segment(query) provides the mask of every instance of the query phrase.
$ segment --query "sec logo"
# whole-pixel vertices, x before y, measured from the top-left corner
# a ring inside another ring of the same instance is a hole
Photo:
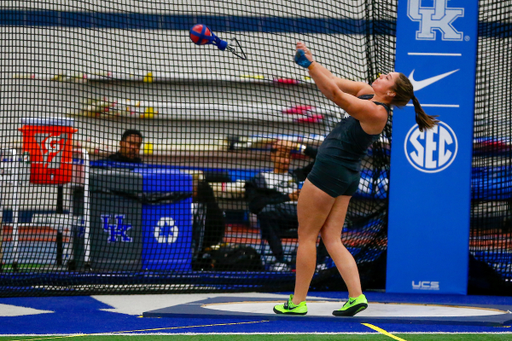
[[[409,131],[405,139],[404,148],[407,159],[410,164],[419,171],[427,173],[434,173],[442,171],[448,167],[453,162],[457,155],[458,147],[458,143],[457,138],[453,130],[445,122],[441,122],[432,129],[426,129],[422,132],[419,131],[418,125],[413,126]]]

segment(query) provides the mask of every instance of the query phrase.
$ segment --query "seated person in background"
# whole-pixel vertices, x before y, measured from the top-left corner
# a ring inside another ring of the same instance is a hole
[[[110,161],[132,163],[142,163],[142,160],[139,156],[141,146],[143,138],[142,134],[138,130],[132,129],[127,129],[123,134],[121,138],[119,151],[109,156],[108,156],[107,160]]]
[[[272,171],[260,173],[246,182],[245,188],[250,212],[257,215],[263,239],[268,241],[269,246],[277,262],[271,267],[271,271],[291,270],[285,258],[279,232],[298,228],[297,209],[297,202],[300,191],[299,183],[305,180],[312,167],[312,163],[305,167],[290,171],[290,164],[292,159],[291,150],[295,149],[305,155],[315,158],[317,149],[296,144],[289,141],[278,141],[272,145],[271,158],[274,167]],[[325,257],[326,252],[320,252],[319,257]]]

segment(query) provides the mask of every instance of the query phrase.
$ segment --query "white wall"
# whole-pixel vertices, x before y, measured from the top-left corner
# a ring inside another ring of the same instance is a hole
[[[156,76],[165,74],[180,77],[208,78],[249,75],[270,79],[278,77],[304,80],[308,73],[294,63],[295,43],[300,40],[306,42],[319,61],[341,76],[358,80],[366,78],[368,68],[365,56],[365,37],[358,35],[346,35],[234,32],[216,32],[220,38],[230,41],[234,36],[241,43],[248,59],[243,61],[226,51],[220,51],[214,46],[196,46],[189,40],[189,31],[105,29],[49,26],[45,27],[2,26],[0,30],[0,65],[1,89],[0,116],[2,148],[20,147],[21,135],[18,131],[21,117],[44,117],[63,116],[75,118],[75,126],[79,131],[74,138],[90,148],[94,160],[116,150],[120,136],[126,128],[138,128],[144,133],[146,141],[175,150],[144,157],[147,162],[216,166],[230,168],[256,168],[268,164],[267,156],[260,153],[231,153],[227,151],[197,153],[193,145],[220,144],[230,135],[250,136],[256,134],[326,134],[326,123],[309,124],[279,123],[263,120],[249,122],[219,121],[217,113],[207,107],[220,104],[241,105],[274,105],[288,107],[297,105],[332,106],[317,90],[314,85],[296,86],[275,85],[271,82],[265,85],[233,82],[156,82],[152,83],[130,82],[63,82],[50,79],[57,75],[95,74],[108,72],[141,75],[151,72]],[[150,13],[163,14],[186,14],[226,16],[252,16],[324,18],[362,18],[364,1],[262,1],[101,1],[2,1],[0,9]],[[169,103],[204,104],[204,119],[200,120],[152,119],[101,117],[88,117],[76,114],[88,99],[102,98]],[[22,195],[28,206],[52,207],[56,193],[41,194],[42,201],[31,201],[31,189],[26,189]]]
[[[318,60],[331,68],[335,74],[354,79],[365,79],[367,72],[363,37],[359,35],[343,35],[237,32],[216,33],[226,41],[236,36],[249,59],[243,61],[226,51],[220,51],[213,45],[197,46],[190,42],[188,31],[152,30],[90,29],[70,27],[0,27],[0,69],[2,80],[0,111],[0,121],[5,132],[2,137],[3,144],[9,144],[21,139],[16,131],[21,117],[69,115],[83,108],[86,101],[94,98],[127,99],[137,101],[214,104],[223,103],[270,103],[287,107],[297,105],[331,105],[320,96],[314,87],[246,87],[233,84],[194,84],[182,85],[158,83],[151,84],[131,83],[118,84],[90,82],[83,84],[47,80],[57,75],[97,74],[109,72],[142,75],[151,73],[201,78],[223,76],[259,75],[269,79],[276,77],[303,79],[308,74],[293,62],[295,43],[300,40],[307,42]],[[195,14],[256,16],[357,17],[361,15],[363,1],[349,1],[345,4],[329,2],[288,2],[250,1],[236,2],[214,1],[153,2],[147,1],[61,1],[3,1],[4,8],[71,11],[138,12],[145,13]],[[213,125],[208,121],[215,120],[215,113],[205,111],[205,122],[171,122],[167,120],[149,121],[91,119],[75,116],[79,130],[76,138],[101,143],[110,140],[110,144],[117,146],[117,138],[126,127],[139,126],[149,139],[159,139],[159,143],[174,143],[202,139],[205,132],[211,140],[221,140],[228,134],[252,135],[260,133],[304,133],[305,127],[264,126],[244,124],[242,129],[236,124],[213,124],[214,131],[201,131]],[[313,133],[325,133],[324,128],[313,128]],[[42,79],[18,78],[29,75]]]
[[[167,13],[221,15],[239,15],[278,16],[283,15],[283,11],[300,16],[330,16],[336,11],[355,18],[362,18],[361,14],[365,1],[361,0],[329,1],[324,2],[309,0],[292,2],[284,0],[261,1],[255,0],[222,1],[192,0],[171,1],[125,0],[54,0],[50,1],[42,0],[15,0],[0,2],[0,8],[26,9],[41,10],[70,11],[114,12],[158,13],[163,14]]]

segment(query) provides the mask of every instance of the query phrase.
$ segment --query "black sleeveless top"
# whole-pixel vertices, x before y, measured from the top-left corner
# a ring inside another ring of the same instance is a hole
[[[326,162],[335,162],[355,171],[360,171],[360,162],[367,152],[369,147],[379,138],[380,134],[372,135],[366,133],[362,128],[359,121],[351,116],[349,116],[337,124],[333,130],[327,136],[319,148],[317,158]],[[376,104],[384,107],[387,111],[389,116],[391,110],[389,106],[383,103],[375,102]],[[364,95],[358,98],[368,100],[373,99],[373,95]]]

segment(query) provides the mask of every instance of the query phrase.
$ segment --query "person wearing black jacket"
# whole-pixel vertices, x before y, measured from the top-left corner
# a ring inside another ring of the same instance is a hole
[[[107,160],[110,161],[132,163],[142,163],[142,160],[139,156],[140,151],[142,143],[143,137],[139,130],[131,129],[127,129],[123,134],[120,141],[120,146],[119,151],[115,153],[108,156]]]
[[[293,170],[289,169],[292,158],[291,153],[291,141],[279,141],[272,146],[271,157],[274,167],[272,171],[259,173],[251,179],[246,182],[245,188],[249,211],[257,215],[263,239],[267,240],[276,262],[270,269],[276,271],[290,270],[285,258],[281,241],[279,237],[280,232],[298,228],[297,211],[297,202],[300,191],[299,184],[304,181],[312,167],[313,163],[309,163],[306,167]],[[317,152],[315,148],[297,144],[297,151],[314,159]]]

